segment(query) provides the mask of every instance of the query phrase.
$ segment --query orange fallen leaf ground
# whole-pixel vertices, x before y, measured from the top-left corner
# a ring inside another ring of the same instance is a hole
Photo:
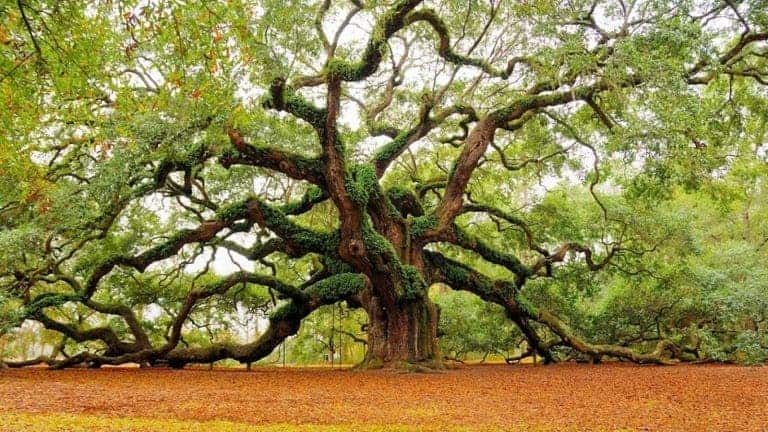
[[[553,366],[511,366],[501,365],[465,367],[439,374],[401,374],[379,371],[360,372],[300,369],[256,369],[252,372],[239,371],[106,369],[53,371],[34,369],[0,371],[0,412],[57,413],[79,413],[103,416],[201,420],[221,419],[260,425],[284,423],[321,425],[334,424],[414,425],[435,427],[466,426],[478,430],[493,428],[517,428],[521,425],[530,425],[538,430],[732,431],[768,431],[768,367],[704,366],[646,367],[622,364],[586,365],[565,364]]]

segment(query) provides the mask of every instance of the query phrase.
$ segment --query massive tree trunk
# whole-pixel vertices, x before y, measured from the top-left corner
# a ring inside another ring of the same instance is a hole
[[[386,367],[407,369],[424,367],[432,369],[442,367],[437,341],[437,331],[438,315],[437,308],[426,295],[421,299],[405,302],[388,302],[379,297],[371,297],[365,306],[369,317],[368,332],[368,349],[362,366],[371,368]]]

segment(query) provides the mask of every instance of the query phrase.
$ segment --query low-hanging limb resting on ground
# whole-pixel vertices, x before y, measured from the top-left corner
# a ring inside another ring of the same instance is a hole
[[[606,344],[591,344],[581,338],[566,324],[549,311],[534,306],[527,302],[520,305],[516,297],[517,291],[509,281],[493,280],[463,264],[436,252],[425,251],[425,261],[429,267],[430,281],[444,283],[455,289],[468,291],[479,296],[485,300],[501,305],[509,318],[516,322],[534,321],[545,326],[562,340],[558,343],[594,357],[606,356],[624,359],[639,363],[650,363],[666,365],[676,364],[679,360],[664,355],[678,351],[670,340],[661,340],[651,353],[638,353],[626,347]],[[551,359],[550,345],[542,344],[537,336],[531,338],[529,333],[523,331],[532,349],[547,359]]]
[[[95,366],[134,363],[166,364],[172,367],[181,367],[190,363],[208,363],[225,359],[233,359],[246,364],[265,357],[287,338],[298,331],[302,319],[321,306],[331,304],[356,296],[363,290],[369,287],[369,280],[364,275],[349,273],[340,273],[320,280],[302,290],[298,287],[284,286],[277,290],[290,297],[288,301],[277,308],[269,318],[269,326],[263,334],[254,341],[246,344],[222,343],[215,343],[209,346],[182,348],[177,346],[183,324],[197,301],[214,295],[221,294],[233,286],[245,282],[257,283],[273,286],[280,285],[271,278],[247,273],[237,273],[216,282],[190,292],[175,321],[167,342],[159,347],[146,347],[140,350],[117,351],[114,355],[110,352],[99,354],[84,352],[62,359],[44,356],[26,361],[6,362],[7,367],[22,367],[45,363],[55,369],[79,365]],[[96,340],[101,339],[87,332],[73,329],[71,334],[90,334],[85,340]]]

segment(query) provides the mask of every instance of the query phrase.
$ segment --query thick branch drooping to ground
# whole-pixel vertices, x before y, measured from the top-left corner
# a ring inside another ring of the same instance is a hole
[[[303,318],[322,305],[332,304],[358,294],[369,287],[368,279],[360,274],[343,273],[320,280],[303,290],[282,283],[269,277],[245,273],[236,273],[222,280],[191,292],[187,296],[181,310],[175,320],[168,341],[161,347],[144,347],[140,350],[124,350],[113,353],[109,351],[101,355],[84,352],[62,360],[46,357],[23,362],[9,362],[8,367],[23,367],[44,362],[57,369],[81,364],[96,365],[117,365],[130,362],[140,363],[167,364],[173,367],[181,367],[190,363],[207,363],[230,358],[246,363],[254,361],[266,356],[288,337],[296,333]],[[223,294],[233,286],[245,282],[263,284],[276,289],[291,299],[271,313],[269,327],[259,338],[252,342],[240,345],[236,344],[214,344],[208,347],[190,348],[176,348],[183,325],[193,306],[202,299]],[[72,329],[67,336],[84,340],[102,339],[104,336],[98,332]]]
[[[520,304],[516,296],[516,290],[507,282],[491,279],[473,270],[467,266],[435,252],[425,251],[425,260],[429,265],[432,282],[442,282],[456,289],[469,291],[488,301],[502,305],[510,318],[516,322],[535,321],[547,326],[551,331],[561,338],[562,343],[577,351],[596,357],[607,356],[625,359],[639,363],[673,364],[679,361],[665,356],[668,350],[675,345],[669,340],[661,340],[652,353],[638,353],[626,347],[614,345],[597,345],[586,342],[575,334],[567,325],[550,312],[527,303]],[[528,339],[529,345],[547,359],[552,357],[535,337],[530,338],[531,330],[526,331],[524,324],[521,330]]]

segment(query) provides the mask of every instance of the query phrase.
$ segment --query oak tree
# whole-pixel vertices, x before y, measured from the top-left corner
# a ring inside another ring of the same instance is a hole
[[[716,179],[738,158],[758,158],[765,139],[768,72],[768,7],[764,1],[485,0],[469,1],[374,0],[322,1],[231,0],[218,2],[58,1],[21,0],[0,6],[0,95],[6,108],[0,115],[0,281],[6,328],[30,319],[61,335],[72,346],[59,357],[38,359],[57,367],[128,363],[183,365],[229,359],[249,363],[264,357],[300,328],[302,320],[319,307],[340,302],[367,312],[365,367],[441,368],[443,361],[436,342],[439,313],[426,291],[438,282],[501,306],[533,352],[550,362],[554,342],[595,357],[610,356],[641,362],[670,363],[678,348],[673,341],[661,339],[654,349],[642,352],[620,345],[589,343],[530,293],[531,282],[553,277],[563,265],[595,273],[650,250],[665,234],[640,231],[622,200],[660,201],[675,184],[691,188]],[[228,340],[196,345],[184,339],[201,313],[216,322],[216,311],[234,313],[245,304],[270,309],[266,331],[242,344]],[[531,211],[562,178],[582,186],[595,211],[583,216],[565,206],[546,214]],[[213,271],[222,259],[230,261],[229,272]]]

